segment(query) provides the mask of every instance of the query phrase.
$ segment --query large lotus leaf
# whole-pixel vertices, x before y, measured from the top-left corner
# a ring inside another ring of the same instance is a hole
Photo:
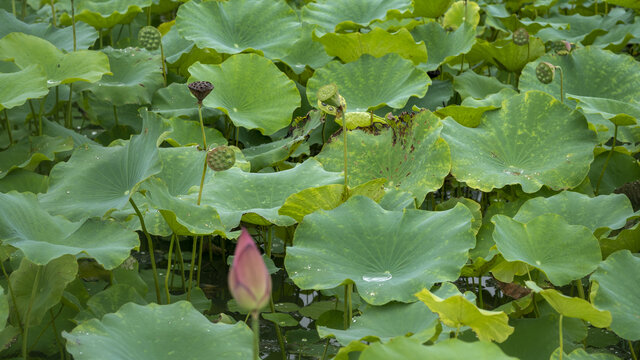
[[[403,28],[396,33],[390,33],[380,28],[375,28],[369,32],[364,34],[359,32],[343,34],[328,33],[317,40],[324,45],[326,53],[332,56],[336,56],[346,63],[354,61],[364,54],[368,54],[376,57],[380,57],[390,53],[396,53],[411,61],[416,65],[427,61],[427,52],[423,42],[416,43],[409,31]]]
[[[601,263],[591,277],[593,283],[590,297],[595,306],[601,309],[610,311],[613,318],[611,328],[616,334],[625,339],[635,341],[640,340],[640,289],[637,285],[640,281],[640,259],[627,250],[623,250],[614,253]]]
[[[561,39],[574,43],[581,42],[585,45],[591,44],[594,38],[603,34],[609,29],[619,22],[626,22],[632,18],[632,15],[621,8],[614,8],[605,16],[598,15],[590,16],[583,16],[576,13],[568,15],[557,14],[545,19],[541,20],[540,24],[545,26],[551,25],[536,32],[536,37],[540,38],[544,41],[551,41]],[[522,23],[528,24],[527,20]]]
[[[491,221],[495,224],[493,237],[498,249],[507,261],[522,261],[543,271],[554,285],[561,286],[587,275],[596,268],[601,260],[600,246],[597,240],[589,229],[580,225],[569,225],[559,214],[543,214],[525,223],[521,223],[503,215],[494,215]]]
[[[442,135],[451,148],[452,160],[452,173],[458,180],[466,183],[471,187],[486,191],[512,184],[520,184],[526,193],[536,192],[544,185],[554,189],[564,189],[578,186],[583,180],[589,170],[589,165],[593,159],[593,148],[596,142],[596,136],[587,126],[584,116],[557,101],[550,95],[536,91],[513,96],[504,101],[501,109],[485,113],[482,118],[482,122],[477,128],[467,128],[454,121],[445,120]]]
[[[473,48],[472,53],[490,62],[506,71],[520,73],[527,64],[544,55],[545,51],[544,43],[536,37],[529,38],[529,48],[526,46],[517,45],[511,40],[500,40],[493,42],[489,42],[481,39],[477,41]]]
[[[377,178],[383,178],[387,179],[386,187],[411,192],[421,204],[428,192],[434,191],[442,186],[445,177],[450,171],[450,153],[447,144],[440,136],[442,125],[438,118],[428,111],[423,111],[414,117],[405,133],[397,134],[391,129],[385,129],[378,135],[371,134],[363,131],[352,131],[347,133],[348,155],[348,168],[349,182],[351,186],[356,186]],[[329,171],[341,171],[343,167],[343,137],[339,136],[325,146],[317,158]]]
[[[244,360],[252,357],[252,332],[242,321],[232,325],[211,322],[188,302],[182,301],[169,305],[150,304],[145,306],[132,303],[125,304],[115,313],[106,315],[100,320],[94,319],[81,323],[71,333],[63,332],[62,336],[67,339],[66,347],[76,360],[85,360],[101,358],[150,360],[177,359],[193,360],[206,358],[233,359]]]
[[[43,193],[47,191],[48,185],[48,176],[43,175],[19,168],[0,180],[0,192],[7,193],[13,190],[20,192]]]
[[[414,10],[412,11],[413,16],[422,17],[437,18],[441,16],[446,12],[453,2],[453,0],[413,0]]]
[[[508,323],[508,317],[505,312],[489,311],[477,308],[473,303],[460,294],[443,299],[435,295],[425,288],[415,295],[423,302],[434,312],[438,313],[442,322],[449,327],[458,328],[462,326],[469,326],[476,334],[481,341],[494,341],[501,342],[505,341],[514,330]]]
[[[614,151],[609,158],[609,151],[605,151],[596,156],[591,166],[588,174],[591,184],[595,187],[598,183],[605,163],[607,163],[607,167],[602,178],[599,189],[599,194],[610,194],[616,189],[627,183],[635,181],[640,178],[640,165],[634,157],[626,153]]]
[[[612,238],[608,238],[604,237],[599,239],[602,253],[604,260],[613,253],[619,250],[629,250],[633,253],[637,253],[640,252],[640,223],[638,223],[630,228],[625,228],[614,237]]]
[[[166,117],[186,117],[197,121],[198,117],[198,111],[197,100],[193,97],[188,88],[187,84],[179,83],[173,83],[168,86],[160,89],[153,94],[152,105],[151,111],[162,115]],[[220,110],[203,107],[202,112],[204,120],[221,114]],[[208,127],[204,131],[211,131],[216,129]],[[174,132],[180,131],[174,128]],[[200,131],[199,122],[198,129]],[[201,143],[201,134],[200,141]]]
[[[612,99],[607,99],[595,97],[590,97],[566,94],[567,98],[578,101],[577,107],[582,110],[585,114],[599,114],[604,118],[609,120],[616,125],[623,126],[635,125],[640,117],[640,105],[638,102],[632,103],[620,101]]]
[[[163,33],[162,41],[165,60],[168,64],[175,65],[179,65],[180,60],[188,56],[194,47],[195,43],[186,39],[179,34],[178,29],[174,22],[170,29],[167,33]],[[162,25],[160,25],[159,29],[162,33],[161,29]]]
[[[289,50],[284,57],[281,57],[280,60],[287,64],[296,74],[300,74],[308,67],[315,69],[322,67],[332,59],[325,51],[323,45],[313,39],[313,31],[316,26],[303,22],[301,35],[299,39],[289,46]]]
[[[165,140],[165,141],[173,146],[181,146],[202,145],[202,129],[197,121],[190,121],[177,118],[172,118],[168,120],[168,122],[172,129]],[[212,127],[205,126],[204,130],[208,148],[210,149],[217,146],[227,144],[227,140],[220,131]]]
[[[327,84],[336,83],[340,93],[345,98],[349,111],[363,111],[374,110],[385,105],[395,108],[403,108],[411,96],[420,97],[424,96],[431,81],[426,73],[416,68],[410,60],[405,59],[398,54],[392,53],[379,58],[368,55],[363,55],[356,61],[344,64],[338,61],[332,61],[325,66],[316,70],[313,76],[307,82],[307,96],[310,104],[317,104],[316,92],[319,88]]]
[[[187,194],[190,188],[199,184],[201,179],[203,164],[206,157],[206,152],[198,150],[198,147],[179,147],[177,148],[159,148],[159,154],[163,165],[162,171],[155,176],[162,180],[167,186],[169,193],[174,196]],[[205,179],[209,178],[213,172],[207,171]]]
[[[316,160],[308,160],[292,169],[273,173],[248,173],[236,168],[221,172],[217,172],[206,181],[203,189],[202,204],[211,206],[217,210],[224,225],[228,229],[238,226],[241,219],[248,222],[264,225],[271,223],[280,226],[294,225],[295,220],[287,216],[279,215],[278,211],[290,195],[310,187],[339,183],[344,179],[340,174],[325,171]],[[197,191],[182,199],[197,199]]]
[[[449,211],[431,212],[418,210],[386,211],[368,197],[356,196],[331,211],[320,211],[307,215],[296,230],[293,247],[288,247],[284,264],[291,279],[302,289],[329,289],[350,282],[355,283],[362,298],[370,304],[379,305],[392,301],[412,302],[416,292],[437,282],[456,279],[467,258],[468,249],[474,246],[475,240],[471,226],[472,215],[466,207],[459,205]]]
[[[417,359],[442,360],[464,360],[468,359],[483,360],[513,360],[518,359],[505,355],[498,346],[492,343],[483,341],[475,342],[467,342],[457,339],[450,339],[442,341],[430,346],[425,346],[418,342],[402,337],[392,339],[388,344],[376,343],[373,344],[363,351],[359,359],[364,360],[394,360]]]
[[[29,99],[42,97],[48,94],[49,90],[47,86],[47,75],[42,67],[34,64],[19,71],[11,73],[0,73],[0,81],[3,85],[0,89],[0,110],[7,109],[22,105]]]
[[[454,77],[453,84],[453,89],[460,94],[463,99],[469,98],[484,99],[490,95],[497,93],[505,89],[513,89],[513,87],[503,83],[494,77],[483,76],[473,71],[466,71],[462,74]]]
[[[211,48],[221,53],[235,54],[248,50],[257,50],[263,53],[268,58],[275,59],[284,57],[289,51],[289,47],[298,40],[301,29],[301,24],[295,12],[283,0],[271,1],[238,0],[226,2],[189,2],[180,6],[176,19],[176,25],[180,34],[186,39],[193,41],[201,48]]]
[[[367,26],[376,19],[386,19],[389,13],[397,13],[405,12],[411,9],[411,0],[365,0],[343,1],[320,0],[316,2],[309,3],[302,9],[302,21],[318,25],[317,32],[322,34],[347,29],[356,29]]]
[[[22,70],[34,64],[41,65],[46,74],[48,87],[80,81],[87,82],[95,82],[101,79],[105,74],[109,74],[109,60],[101,51],[81,50],[65,54],[54,45],[46,40],[35,36],[22,33],[11,33],[0,40],[0,60],[9,60],[15,62]]]
[[[22,168],[29,170],[33,170],[43,161],[54,161],[56,153],[68,151],[73,149],[73,140],[69,137],[50,137],[45,135],[41,136],[23,138],[8,149],[2,152],[2,157],[0,157],[0,180],[11,172],[17,169]]]
[[[33,23],[31,24],[23,22],[7,11],[0,9],[0,39],[12,32],[19,32],[40,37],[50,42],[59,49],[69,52],[73,51],[73,40],[72,27],[57,28],[48,23]],[[94,44],[96,39],[98,39],[98,35],[97,31],[85,23],[76,21],[76,49],[87,49]]]
[[[491,105],[478,107],[472,107],[456,105],[450,105],[443,108],[436,110],[435,114],[441,118],[451,117],[460,124],[466,127],[477,127],[481,122],[482,115],[486,112],[498,108]]]
[[[418,26],[412,30],[412,34],[416,41],[424,41],[428,52],[428,61],[418,67],[425,71],[431,71],[437,69],[442,64],[461,54],[469,52],[476,40],[475,37],[476,32],[474,28],[466,24],[464,24],[455,31],[447,32],[441,25],[436,22],[431,22]]]
[[[317,326],[318,333],[321,338],[333,335],[343,347],[352,341],[377,341],[388,342],[392,337],[409,335],[416,340],[426,341],[434,335],[437,322],[437,317],[422,301],[409,304],[393,303],[378,307],[369,306],[361,310],[363,314],[353,319],[348,330],[333,329],[323,326]]]
[[[575,49],[571,54],[566,56],[546,55],[540,58],[539,61],[545,61],[562,68],[563,77],[563,86],[565,94],[569,94],[586,97],[616,100],[622,102],[631,102],[640,98],[640,89],[636,84],[640,83],[640,64],[630,56],[621,54],[615,54],[609,51],[590,47]],[[524,69],[520,78],[519,87],[521,91],[532,90],[542,90],[560,99],[560,73],[557,69],[555,80],[549,84],[542,84],[537,80],[535,70],[538,62],[528,64]]]
[[[620,358],[613,354],[609,353],[589,353],[584,350],[580,348],[576,349],[569,354],[564,353],[561,357],[560,354],[560,348],[557,348],[550,356],[549,360],[599,360],[619,360]]]
[[[74,256],[70,255],[65,255],[47,263],[46,265],[37,265],[25,258],[21,260],[20,265],[9,277],[18,312],[22,321],[26,321],[26,315],[30,307],[30,318],[28,326],[33,326],[38,325],[47,314],[47,311],[57,304],[60,300],[66,286],[75,279],[78,271],[78,265]],[[32,301],[32,294],[35,294]]]
[[[120,209],[127,205],[130,197],[137,189],[140,182],[161,171],[162,167],[158,154],[157,143],[164,132],[162,120],[153,114],[142,111],[143,123],[143,132],[121,146],[105,147],[87,145],[76,149],[68,162],[60,162],[51,170],[49,191],[38,198],[50,213],[63,215],[72,220],[95,216],[99,218],[112,209]]]
[[[442,23],[444,28],[451,28],[454,30],[465,24],[475,29],[480,20],[480,8],[477,2],[463,0],[465,1],[458,0],[453,4],[451,6],[444,15]]]
[[[291,121],[293,111],[300,106],[301,98],[295,83],[283,73],[268,59],[255,54],[239,54],[231,57],[220,65],[204,65],[197,62],[188,69],[191,75],[189,81],[200,81],[207,80],[214,84],[215,88],[203,102],[205,106],[217,108],[225,112],[236,126],[240,126],[250,129],[257,129],[265,135],[270,135],[288,125]]]
[[[39,265],[44,265],[54,259],[66,254],[77,255],[83,253],[95,259],[107,269],[111,269],[119,265],[126,259],[133,248],[138,246],[138,237],[136,233],[126,230],[116,223],[94,220],[73,223],[61,217],[52,216],[40,207],[34,194],[26,193],[22,194],[14,193],[0,194],[0,225],[0,240],[23,251],[26,258]]]
[[[576,225],[582,225],[594,232],[598,229],[617,229],[621,228],[626,224],[626,220],[633,215],[633,211],[630,201],[625,195],[619,194],[603,195],[595,197],[590,197],[586,195],[575,192],[564,191],[556,195],[546,198],[542,197],[538,197],[528,200],[522,205],[513,219],[523,223],[527,222],[540,215],[547,213],[554,213],[563,217],[569,224]]]
[[[89,90],[100,99],[114,105],[137,104],[147,104],[151,102],[152,96],[158,88],[162,87],[163,81],[159,55],[151,53],[144,49],[134,48],[117,49],[105,48],[100,51],[107,54],[113,75],[106,75],[98,82],[91,84],[81,84],[78,90]]]
[[[612,317],[610,312],[597,309],[589,302],[581,298],[565,296],[560,292],[554,289],[542,289],[534,281],[526,281],[527,287],[540,295],[559,313],[567,317],[578,318],[590,322],[593,326],[601,328],[608,327],[611,323]]]
[[[110,29],[119,24],[127,24],[131,22],[138,13],[142,12],[142,9],[148,7],[152,4],[152,0],[77,0],[75,3],[75,21],[82,21],[87,23],[97,29]],[[60,22],[65,25],[71,25],[71,8],[69,0],[66,0],[57,2],[61,4],[61,8],[67,11],[60,16]]]

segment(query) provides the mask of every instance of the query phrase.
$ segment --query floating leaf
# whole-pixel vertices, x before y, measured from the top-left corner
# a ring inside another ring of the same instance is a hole
[[[515,360],[516,358],[510,357],[504,354],[497,345],[489,342],[480,341],[472,342],[467,342],[457,339],[449,339],[440,341],[433,345],[425,346],[413,340],[402,337],[392,339],[388,344],[375,343],[371,344],[368,348],[363,351],[360,357],[361,360],[399,360],[412,359],[449,360],[464,360],[468,359],[485,360]]]
[[[179,32],[185,39],[194,41],[199,48],[211,48],[221,53],[235,54],[249,50],[261,51],[267,57],[273,59],[284,58],[289,51],[289,47],[298,40],[301,28],[301,24],[295,12],[283,0],[264,2],[266,1],[238,0],[229,2],[189,2],[179,7],[176,19],[176,26]],[[215,90],[219,91],[217,82]],[[256,74],[248,70],[248,74]]]
[[[430,212],[418,210],[386,211],[368,197],[356,196],[331,211],[318,211],[306,216],[296,230],[293,247],[288,247],[284,264],[291,279],[302,289],[329,289],[350,282],[355,283],[362,298],[370,304],[381,305],[393,300],[407,302],[414,300],[414,293],[437,282],[456,279],[467,258],[467,250],[474,245],[474,238],[470,223],[471,215],[468,209],[460,205],[451,210],[440,212]]]
[[[442,186],[445,177],[450,171],[450,158],[448,146],[440,136],[442,125],[438,118],[428,111],[423,111],[400,126],[406,126],[406,128],[396,130],[384,129],[377,135],[358,130],[347,132],[349,182],[351,186],[356,186],[377,178],[383,178],[387,179],[386,187],[412,193],[421,204],[428,192],[436,190]],[[325,146],[317,158],[329,171],[341,171],[344,165],[343,160],[343,140],[341,135]]]
[[[640,281],[640,259],[632,254],[627,250],[622,250],[614,253],[601,263],[591,277],[593,283],[590,297],[592,301],[598,308],[610,311],[613,318],[611,328],[616,334],[625,339],[635,341],[640,339],[640,288],[636,286]]]
[[[451,60],[455,56],[469,52],[476,40],[475,37],[476,32],[474,28],[465,24],[456,30],[450,32],[445,30],[441,25],[436,22],[428,22],[428,23],[418,26],[412,30],[412,34],[416,41],[424,41],[428,52],[428,61],[418,67],[425,71],[431,71],[437,69],[441,64]]]
[[[587,275],[595,269],[601,260],[599,244],[589,229],[580,225],[570,225],[558,214],[543,214],[525,223],[521,223],[503,215],[494,215],[491,221],[496,225],[493,236],[498,249],[507,261],[522,261],[543,271],[554,285],[561,286]]]
[[[299,322],[289,314],[283,313],[263,313],[261,314],[264,319],[282,327],[287,327],[294,326],[298,325]]]
[[[233,325],[211,322],[194,308],[189,302],[182,301],[169,305],[150,304],[143,306],[132,303],[125,304],[115,313],[105,315],[102,320],[94,319],[81,323],[71,333],[63,332],[63,336],[67,341],[66,349],[73,355],[74,359],[85,360],[100,358],[123,358],[145,360],[181,359],[192,360],[205,358],[236,359],[246,359],[252,357],[252,332],[242,321]]]
[[[332,83],[336,83],[341,94],[347,102],[347,108],[351,111],[363,111],[374,110],[385,105],[395,108],[402,108],[412,96],[420,97],[424,96],[431,81],[424,72],[416,68],[410,60],[406,60],[397,54],[389,54],[377,59],[370,55],[363,55],[357,60],[347,64],[343,64],[338,61],[333,61],[321,68],[316,70],[307,83],[307,96],[310,104],[317,104],[316,92],[322,86]]]
[[[32,64],[21,70],[13,73],[0,73],[0,83],[4,84],[0,89],[0,110],[5,109],[10,109],[23,104],[29,99],[42,97],[48,94],[49,90],[47,86],[47,76],[42,67],[35,64]]]
[[[435,295],[425,288],[415,295],[433,311],[439,314],[441,321],[446,325],[455,328],[459,328],[462,326],[469,326],[476,334],[481,341],[494,341],[501,342],[505,341],[514,330],[508,323],[508,316],[503,312],[489,311],[477,308],[476,306],[462,295],[456,295],[443,299]]]
[[[205,65],[197,63],[188,68],[191,75],[189,81],[196,80],[207,80],[214,84],[215,89],[203,102],[205,106],[217,108],[225,112],[236,126],[240,126],[250,129],[257,129],[265,135],[269,135],[290,124],[293,111],[300,106],[300,96],[295,84],[268,59],[254,54],[239,54],[231,57],[220,65]]]
[[[533,91],[511,97],[504,101],[501,109],[485,113],[482,118],[482,122],[477,128],[467,128],[454,121],[445,120],[442,135],[451,148],[452,160],[452,173],[458,181],[465,182],[471,187],[486,191],[512,184],[520,184],[525,192],[530,193],[537,191],[544,185],[554,189],[564,189],[578,186],[586,175],[593,157],[593,148],[596,142],[595,134],[587,128],[587,124],[583,116],[542,92]]]

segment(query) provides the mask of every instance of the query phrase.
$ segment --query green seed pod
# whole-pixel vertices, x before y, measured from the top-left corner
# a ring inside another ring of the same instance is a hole
[[[555,66],[547,62],[540,62],[536,68],[536,76],[539,81],[544,84],[549,84],[554,80],[555,74]]]
[[[209,151],[206,158],[207,164],[212,170],[217,171],[224,171],[229,169],[235,164],[236,158],[234,150],[228,146],[218,146]]]
[[[559,41],[554,41],[551,46],[551,48],[557,55],[561,55],[562,56],[567,55],[571,52],[572,48],[571,44],[568,42],[564,40],[557,40]]]
[[[152,26],[146,26],[141,28],[138,34],[138,39],[140,45],[150,51],[158,49],[160,45],[162,36],[159,30]]]
[[[517,45],[521,45],[519,46],[525,45],[529,43],[529,34],[526,29],[522,28],[520,28],[513,32],[513,42]]]
[[[318,99],[318,106],[321,110],[333,115],[335,115],[340,107],[342,111],[346,111],[346,102],[344,98],[339,94],[337,85],[334,83],[330,83],[332,84],[325,85],[319,88],[316,95]]]

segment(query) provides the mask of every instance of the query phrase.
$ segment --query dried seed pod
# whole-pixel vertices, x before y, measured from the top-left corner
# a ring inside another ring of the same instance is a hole
[[[138,34],[138,40],[140,45],[150,51],[158,49],[160,45],[162,36],[159,30],[152,26],[146,26],[141,28]]]
[[[536,68],[536,76],[539,81],[544,84],[548,84],[552,82],[555,76],[555,67],[553,64],[546,62],[540,62]]]
[[[513,32],[513,42],[517,45],[521,45],[519,46],[525,45],[529,43],[529,34],[526,29],[522,28],[520,28]]]
[[[228,146],[219,146],[214,148],[207,153],[207,164],[212,170],[217,171],[224,171],[229,169],[235,164],[236,158],[234,150]]]
[[[203,101],[214,88],[213,84],[208,81],[197,81],[188,84],[188,87],[191,92],[196,98],[198,100],[198,104],[201,105]]]

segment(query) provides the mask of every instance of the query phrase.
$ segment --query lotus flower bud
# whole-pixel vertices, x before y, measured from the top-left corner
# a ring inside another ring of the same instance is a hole
[[[555,74],[555,67],[553,64],[546,62],[540,62],[536,68],[536,76],[539,81],[544,84],[548,84],[552,82],[554,78]]]
[[[529,34],[526,29],[522,28],[520,28],[513,32],[513,34],[512,39],[515,44],[520,46],[525,45],[529,43]]]
[[[138,34],[138,38],[140,45],[150,51],[158,49],[160,45],[162,36],[159,30],[152,26],[146,26],[141,28]]]
[[[202,106],[202,102],[208,95],[213,89],[214,87],[211,82],[207,81],[197,81],[189,84],[188,83],[188,87],[191,92],[196,98],[198,100],[198,104]]]
[[[230,147],[226,146],[218,146],[208,152],[206,160],[208,165],[212,170],[217,171],[224,171],[230,169],[235,163],[236,159],[234,150]]]
[[[240,307],[249,311],[257,311],[264,307],[270,301],[271,287],[271,278],[261,255],[254,241],[245,228],[242,228],[242,232],[240,236],[235,250],[233,262],[228,275],[228,285],[232,295]]]

